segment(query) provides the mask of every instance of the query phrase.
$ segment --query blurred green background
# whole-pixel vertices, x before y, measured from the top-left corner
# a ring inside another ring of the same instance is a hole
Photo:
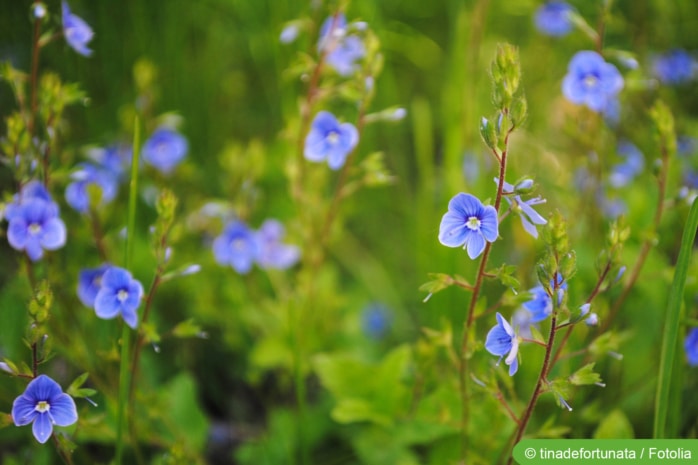
[[[592,45],[580,31],[558,40],[536,32],[531,16],[541,2],[525,0],[515,2],[438,0],[353,0],[345,13],[350,20],[366,20],[380,40],[385,61],[372,110],[398,105],[407,109],[407,118],[400,123],[369,126],[362,136],[359,157],[382,149],[396,184],[358,193],[341,206],[345,222],[339,239],[330,245],[330,261],[338,265],[321,278],[344,292],[340,300],[331,302],[341,315],[316,348],[363,352],[368,359],[378,360],[398,344],[418,341],[422,327],[461,326],[467,300],[466,295],[451,288],[425,303],[419,288],[431,271],[473,276],[477,263],[437,242],[438,225],[449,199],[459,191],[477,192],[484,199],[493,193],[495,171],[477,132],[480,117],[493,115],[488,71],[497,43],[510,42],[520,48],[523,82],[530,109],[529,121],[513,140],[509,182],[525,175],[535,176],[547,201],[543,213],[559,210],[569,220],[572,245],[579,258],[580,274],[570,285],[570,299],[584,300],[595,280],[594,262],[606,231],[605,221],[572,188],[574,171],[593,149],[610,166],[616,138],[629,138],[644,150],[648,167],[655,158],[645,110],[659,96],[675,110],[678,134],[698,136],[696,83],[677,88],[659,88],[646,85],[652,55],[675,47],[698,51],[698,1],[616,1],[606,28],[605,46],[635,53],[641,68],[626,80],[621,126],[615,131],[583,122],[590,115],[564,101],[559,88],[571,55]],[[148,351],[143,367],[153,386],[165,384],[194,396],[204,435],[195,441],[212,463],[232,463],[233,449],[257,440],[274,427],[292,432],[295,423],[282,407],[293,410],[287,375],[274,364],[289,356],[267,336],[280,321],[268,296],[275,285],[256,272],[244,277],[215,265],[205,236],[191,226],[192,214],[210,199],[245,203],[254,226],[271,216],[285,221],[294,215],[284,172],[295,135],[288,123],[297,118],[304,85],[286,71],[300,53],[314,53],[316,32],[307,32],[292,44],[281,44],[278,37],[286,21],[307,16],[318,25],[332,9],[320,1],[248,0],[72,0],[71,9],[95,29],[91,59],[73,53],[61,39],[42,51],[41,68],[58,72],[66,82],[78,82],[89,97],[89,104],[68,109],[63,148],[73,154],[86,145],[106,146],[130,132],[135,98],[134,65],[144,59],[155,67],[156,113],[175,112],[183,118],[182,132],[189,140],[191,151],[171,187],[179,196],[182,228],[176,252],[178,263],[201,262],[205,271],[159,291],[155,308],[156,320],[165,326],[193,316],[210,335],[206,340],[163,342],[160,355]],[[556,418],[581,437],[591,435],[606,411],[618,407],[637,437],[649,437],[663,306],[685,211],[669,212],[659,234],[660,240],[618,321],[618,328],[627,328],[623,363],[608,359],[600,363],[608,386],[603,392],[579,396],[574,417]],[[0,58],[23,70],[29,70],[31,31],[29,1],[3,0],[0,4]],[[316,379],[310,381],[313,426],[323,441],[314,449],[316,463],[360,463],[347,448],[346,430],[334,431],[327,426],[329,400]],[[537,245],[513,218],[501,231],[509,246],[493,248],[492,267],[503,262],[519,265],[524,288],[534,286]],[[656,191],[648,172],[624,194],[634,235],[626,250],[628,264],[633,262],[653,213]],[[377,342],[359,334],[361,309],[376,301],[391,310],[391,328],[387,337]],[[687,371],[679,429],[684,435],[696,434],[698,376]],[[25,357],[19,338],[25,319],[3,314],[0,345],[7,356]],[[11,250],[2,242],[2,302],[21,302]],[[146,282],[153,270],[145,233],[137,245],[139,257],[134,273]],[[601,1],[571,2],[593,27],[597,23]],[[94,263],[89,251],[73,248],[66,276],[75,276],[84,262]],[[262,171],[248,201],[236,190],[248,174]],[[0,85],[0,116],[5,117],[15,107],[9,87]],[[153,209],[143,204],[138,223],[147,225],[154,219]],[[536,379],[532,365],[515,382],[526,386]],[[52,22],[58,25],[59,2],[47,0]],[[249,450],[237,459],[250,464],[260,456]],[[540,407],[553,417],[558,414],[552,401]],[[280,463],[273,447],[267,451],[268,463]],[[618,293],[615,289],[599,305],[604,310]],[[6,170],[0,177],[5,192],[11,178]],[[15,388],[3,390],[3,399],[12,399]],[[687,292],[695,294],[698,285],[693,277]],[[81,230],[74,236],[87,241],[90,233]],[[491,299],[500,291],[494,286],[485,293]],[[677,167],[672,173],[674,189],[680,174]],[[1,447],[13,450],[4,434]],[[67,221],[79,219],[73,212],[66,212]],[[66,295],[74,285],[65,277]]]

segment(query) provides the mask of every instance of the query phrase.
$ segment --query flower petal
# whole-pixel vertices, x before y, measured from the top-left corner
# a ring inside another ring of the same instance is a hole
[[[485,248],[485,240],[482,233],[474,231],[468,231],[465,247],[467,250],[468,256],[472,259],[476,258],[482,253]]]
[[[47,250],[55,250],[65,245],[66,239],[66,227],[62,220],[58,218],[53,218],[44,223],[42,233],[40,240],[40,243],[43,248]]]
[[[33,424],[32,431],[37,441],[43,444],[52,436],[53,428],[51,418],[48,412],[38,413]]]
[[[32,422],[38,413],[35,409],[36,405],[36,401],[25,394],[22,394],[14,400],[12,408],[12,416],[15,426],[23,426]]]
[[[490,206],[485,206],[482,215],[480,219],[481,224],[480,225],[481,231],[485,239],[489,242],[493,242],[497,239],[498,235],[498,217],[497,212],[494,207]]]
[[[75,402],[68,394],[63,393],[60,395],[50,400],[50,413],[55,424],[59,426],[69,426],[76,422],[78,418]]]
[[[111,319],[117,316],[121,311],[121,304],[114,292],[109,289],[102,287],[95,298],[94,309],[98,317],[105,319]]]

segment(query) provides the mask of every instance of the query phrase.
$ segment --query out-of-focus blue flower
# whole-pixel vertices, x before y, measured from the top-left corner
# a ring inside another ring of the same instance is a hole
[[[140,282],[132,277],[131,273],[123,268],[112,266],[107,269],[102,276],[101,281],[101,285],[94,301],[94,308],[98,317],[105,319],[111,319],[121,315],[127,325],[133,329],[137,328],[138,320],[137,310],[140,304],[143,294],[143,288]]]
[[[684,347],[686,355],[688,362],[691,366],[698,366],[698,328],[692,328],[687,335],[684,341]]]
[[[94,308],[95,300],[100,289],[103,275],[112,266],[108,264],[104,264],[97,268],[84,269],[79,272],[77,292],[79,298],[84,305],[91,308]]]
[[[326,51],[325,61],[337,71],[341,76],[348,76],[354,73],[358,69],[357,62],[365,56],[366,51],[363,43],[359,36],[347,34],[347,25],[345,16],[341,13],[336,16],[331,16],[326,19],[321,28],[318,49]]]
[[[88,57],[94,52],[86,46],[92,39],[94,35],[93,31],[87,23],[79,17],[71,13],[67,1],[62,1],[62,19],[64,35],[69,46],[82,55]]]
[[[559,1],[548,1],[537,9],[535,14],[534,21],[537,29],[543,34],[556,37],[560,37],[566,35],[571,31],[573,26],[569,16],[573,9],[570,5],[565,2]]]
[[[101,203],[107,203],[113,200],[118,192],[118,180],[116,176],[111,173],[96,166],[87,163],[79,164],[79,169],[71,175],[72,182],[67,186],[65,194],[67,203],[74,209],[81,213],[87,213],[89,209],[89,198],[88,189],[91,184],[100,188],[101,194]]]
[[[32,5],[33,7],[33,13],[34,17],[38,19],[42,19],[46,16],[47,12],[46,6],[42,3],[40,2],[36,2]]]
[[[621,112],[621,108],[620,101],[617,96],[608,100],[605,107],[600,112],[604,119],[607,124],[612,127],[616,127],[620,120]]]
[[[357,129],[350,123],[339,123],[333,114],[326,111],[322,111],[317,114],[312,123],[311,128],[305,140],[304,156],[307,160],[315,162],[320,162],[326,159],[330,168],[336,170],[343,166],[347,157],[357,144],[359,138]]]
[[[19,194],[14,195],[13,202],[7,205],[4,215],[9,222],[7,234],[9,244],[16,250],[25,251],[33,262],[43,257],[44,250],[55,250],[60,248],[65,244],[67,234],[65,225],[59,216],[59,209],[42,184],[36,181],[32,181],[23,187]]]
[[[612,167],[609,179],[609,184],[613,187],[618,188],[628,185],[644,168],[644,157],[641,151],[633,144],[627,141],[618,142],[617,153],[625,160],[621,163],[617,164]]]
[[[579,51],[571,60],[568,67],[568,72],[563,81],[562,88],[564,96],[574,104],[583,104],[596,112],[603,112],[608,106],[610,101],[615,99],[624,86],[624,80],[616,67],[612,64],[608,63],[597,53],[593,51]]]
[[[552,314],[553,308],[553,302],[551,297],[542,285],[538,285],[528,291],[533,295],[533,298],[523,304],[523,307],[531,313],[531,322],[535,323],[543,320]],[[567,288],[567,282],[562,282],[562,278],[561,275],[557,274],[558,290],[558,302],[560,302]],[[551,280],[550,287],[553,288],[553,283]]]
[[[697,63],[693,56],[684,50],[680,49],[675,49],[663,54],[655,57],[652,64],[652,70],[654,75],[663,83],[669,85],[676,85],[685,83],[693,79],[696,75]]]
[[[694,137],[684,135],[677,137],[677,153],[682,156],[686,156],[695,153],[698,146],[698,140]]]
[[[284,244],[282,242],[285,232],[283,225],[279,221],[272,219],[267,219],[255,234],[258,245],[258,255],[256,259],[259,266],[263,269],[286,269],[296,264],[300,257],[300,249],[296,246]]]
[[[496,314],[497,324],[488,333],[486,337],[485,347],[487,351],[496,356],[500,357],[498,364],[506,354],[505,364],[509,366],[509,375],[513,376],[518,369],[518,360],[517,356],[518,352],[519,344],[518,338],[510,324],[502,316],[498,311]]]
[[[169,128],[163,127],[157,129],[146,142],[143,147],[143,158],[145,162],[151,165],[164,174],[168,174],[186,157],[188,150],[188,144],[187,139],[177,132]]]
[[[63,392],[59,384],[46,375],[40,375],[30,382],[22,395],[14,400],[12,408],[12,417],[16,426],[23,426],[32,423],[32,433],[39,443],[44,443],[53,435],[53,425],[62,426],[68,426],[74,424],[78,418],[75,402],[69,395]]]
[[[498,236],[498,219],[496,210],[491,206],[485,206],[472,194],[459,193],[450,200],[447,211],[442,218],[438,237],[441,244],[450,247],[456,247],[463,246],[467,251],[470,258],[475,259],[482,253],[485,247],[485,241],[494,242]]]
[[[596,203],[604,217],[611,219],[615,219],[624,214],[627,213],[627,205],[622,199],[609,197],[603,188],[599,188],[596,193]]]
[[[387,307],[382,304],[375,303],[366,307],[361,314],[361,326],[364,333],[374,339],[379,339],[383,337],[390,327],[391,321],[391,314]]]
[[[293,42],[298,37],[299,33],[299,28],[297,24],[292,23],[285,26],[280,34],[279,39],[281,43],[288,44]]]
[[[225,227],[221,235],[216,238],[213,243],[213,250],[215,261],[222,265],[232,266],[238,273],[245,274],[249,272],[259,255],[259,247],[258,242],[253,231],[250,230],[247,225],[240,221],[235,220],[228,223]]]
[[[523,308],[519,308],[513,313],[511,320],[511,325],[515,330],[522,338],[529,339],[533,337],[531,329],[534,325],[532,321],[531,313]]]
[[[113,175],[117,180],[121,180],[131,162],[132,156],[132,150],[130,146],[120,145],[113,145],[105,148],[96,148],[89,151],[88,156],[97,166]]]
[[[531,206],[546,203],[546,200],[541,198],[540,196],[523,201],[520,195],[505,195],[505,198],[511,207],[512,211],[520,217],[524,230],[534,238],[538,237],[536,225],[543,225],[547,223],[547,220],[534,210]],[[505,181],[502,186],[506,194],[515,192],[515,187]],[[499,184],[499,178],[494,178],[495,183]]]

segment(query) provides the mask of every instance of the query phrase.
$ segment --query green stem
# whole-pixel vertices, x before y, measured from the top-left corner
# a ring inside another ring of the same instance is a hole
[[[679,323],[685,283],[693,245],[698,227],[698,201],[694,200],[684,230],[674,276],[669,295],[663,338],[655,404],[655,414],[653,432],[653,438],[664,438],[666,434],[666,425],[672,374],[672,367],[674,360],[679,332]]]
[[[115,464],[121,465],[123,452],[123,435],[128,399],[129,377],[129,356],[131,332],[129,327],[124,324],[122,329],[119,383],[119,392],[117,418],[117,432]],[[138,172],[140,149],[140,122],[137,116],[134,122],[133,150],[129,191],[129,199],[128,218],[124,261],[125,269],[130,269],[132,261],[134,248],[137,191],[138,181]]]

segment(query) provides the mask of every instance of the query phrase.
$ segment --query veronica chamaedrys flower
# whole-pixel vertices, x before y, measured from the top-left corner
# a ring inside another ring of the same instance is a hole
[[[621,163],[617,164],[612,167],[609,182],[611,186],[617,188],[622,187],[630,183],[637,175],[641,173],[644,168],[644,157],[641,151],[633,144],[627,141],[618,142],[617,153],[625,160]]]
[[[535,323],[543,320],[552,314],[553,306],[552,298],[550,296],[542,285],[539,285],[529,290],[532,295],[532,299],[524,303],[523,307],[531,313],[531,322]],[[557,274],[558,290],[558,302],[560,302],[567,288],[567,282],[562,282],[562,278],[561,275]],[[551,279],[550,287],[553,288],[553,283]]]
[[[698,327],[696,328],[692,328],[687,335],[684,341],[684,347],[686,355],[688,362],[691,366],[698,366]]]
[[[258,249],[258,254],[256,260],[259,266],[263,269],[286,269],[291,267],[297,263],[300,257],[300,249],[293,245],[282,244],[282,242],[285,232],[283,225],[279,221],[272,219],[266,220],[255,234]]]
[[[343,166],[347,157],[355,147],[357,145],[359,137],[357,129],[350,123],[344,123],[340,124],[336,118],[332,113],[325,111],[321,111],[315,117],[312,123],[311,128],[305,140],[304,156],[308,160],[314,162],[321,162],[326,159],[329,166],[332,170],[336,170]]]
[[[485,206],[472,194],[459,193],[450,200],[447,211],[442,218],[438,237],[441,244],[450,247],[456,247],[463,246],[467,251],[470,258],[475,259],[482,253],[485,247],[485,241],[494,242],[498,236],[498,222],[497,211],[491,206]]]
[[[246,224],[237,220],[233,220],[226,225],[221,235],[216,238],[213,243],[213,250],[215,261],[222,265],[232,266],[238,273],[245,274],[250,271],[259,254],[258,249],[259,246],[256,238],[254,232],[250,230]]]
[[[389,329],[391,321],[391,313],[385,305],[378,303],[372,303],[364,309],[361,315],[361,326],[364,333],[372,338],[377,339],[382,338]]]
[[[177,132],[169,128],[163,127],[157,129],[145,143],[143,147],[143,158],[145,162],[151,165],[164,174],[169,174],[185,157],[188,151],[188,144],[187,139]]]
[[[698,64],[692,55],[681,49],[675,49],[663,54],[655,57],[652,64],[652,72],[661,82],[667,85],[676,85],[685,83],[693,79],[696,75],[696,71],[698,68]]]
[[[350,76],[358,69],[357,62],[365,56],[366,52],[363,42],[357,35],[347,34],[347,24],[345,16],[340,12],[336,17],[334,15],[327,18],[321,27],[318,49],[327,51],[325,59],[326,63],[336,70],[341,76]]]
[[[33,262],[43,257],[44,250],[55,250],[61,248],[66,242],[66,228],[59,216],[59,209],[56,203],[52,201],[50,195],[42,185],[36,181],[32,181],[24,186],[19,194],[15,195],[12,202],[7,205],[4,216],[9,222],[7,234],[9,244],[16,250],[25,251]]]
[[[606,62],[601,55],[593,51],[580,51],[574,55],[568,66],[568,72],[563,81],[562,90],[565,97],[575,104],[583,104],[596,112],[603,112],[622,89],[624,85],[624,80],[617,68],[612,64]]]
[[[86,307],[94,308],[95,300],[100,289],[103,275],[112,266],[108,264],[104,264],[97,268],[84,269],[79,272],[77,293],[80,300]]]
[[[90,26],[81,18],[71,13],[67,1],[62,1],[62,15],[63,31],[68,45],[81,55],[88,57],[94,52],[86,46],[92,39],[94,34]]]
[[[498,364],[506,354],[505,364],[509,366],[509,375],[513,376],[518,369],[518,351],[519,343],[518,338],[510,324],[502,316],[498,311],[496,314],[497,324],[488,333],[486,337],[485,347],[487,351],[496,356],[500,357]]]
[[[90,201],[88,189],[90,185],[97,186],[101,193],[101,203],[107,203],[113,200],[118,192],[118,178],[110,172],[88,163],[83,163],[78,166],[78,170],[71,174],[72,181],[66,188],[65,195],[66,201],[72,208],[81,213],[87,213],[90,207],[89,203]]]
[[[14,400],[12,408],[12,417],[16,426],[23,426],[33,422],[32,431],[38,442],[44,443],[50,438],[53,432],[53,425],[62,426],[68,426],[74,424],[78,418],[75,402],[69,395],[63,392],[59,384],[46,375],[40,375],[31,381],[25,389],[24,393]]]
[[[568,34],[572,29],[572,23],[570,19],[570,13],[574,10],[571,6],[565,2],[559,1],[549,1],[539,7],[536,11],[534,21],[537,29],[542,33],[549,36],[560,37]]]
[[[544,203],[546,203],[546,199],[541,198],[540,196],[523,201],[520,195],[505,195],[505,198],[511,207],[512,211],[520,217],[524,230],[534,238],[538,238],[538,234],[536,225],[543,225],[547,223],[547,220],[534,210],[532,206]],[[506,194],[515,192],[515,187],[505,181],[502,186]],[[495,178],[495,184],[499,182],[499,178]]]
[[[102,276],[101,281],[101,285],[94,301],[94,309],[98,317],[105,319],[111,319],[121,315],[127,325],[134,329],[137,327],[138,321],[137,308],[139,307],[143,294],[143,288],[140,282],[132,277],[131,273],[123,268],[112,266],[107,269]]]

